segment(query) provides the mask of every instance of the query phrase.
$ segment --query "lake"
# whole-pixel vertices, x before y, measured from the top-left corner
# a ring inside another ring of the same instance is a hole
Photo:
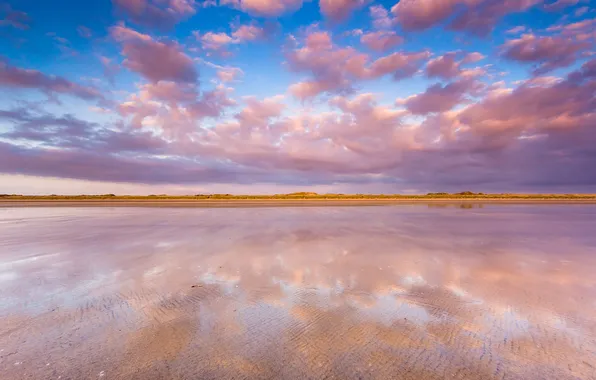
[[[596,205],[417,204],[361,207],[260,207],[253,208],[77,207],[0,208],[0,378],[8,379],[434,379],[596,379]]]

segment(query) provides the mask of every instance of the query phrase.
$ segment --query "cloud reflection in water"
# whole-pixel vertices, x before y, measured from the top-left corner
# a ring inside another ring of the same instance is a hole
[[[13,378],[59,376],[75,378],[94,377],[102,371],[111,378],[325,378],[464,378],[468,379],[517,378],[589,379],[594,375],[596,359],[596,279],[593,275],[596,265],[596,208],[590,206],[520,206],[486,205],[482,208],[434,207],[416,206],[368,207],[184,209],[150,208],[73,208],[1,210],[0,219],[20,223],[0,223],[0,235],[9,237],[0,246],[0,279],[4,288],[0,309],[0,370]]]

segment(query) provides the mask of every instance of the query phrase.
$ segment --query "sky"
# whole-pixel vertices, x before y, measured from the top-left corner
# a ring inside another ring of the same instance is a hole
[[[417,0],[383,1],[349,0],[60,0],[54,1],[20,0],[0,4],[0,194],[193,194],[204,193],[261,194],[311,191],[326,193],[419,193],[447,191],[550,193],[596,193],[596,0]]]

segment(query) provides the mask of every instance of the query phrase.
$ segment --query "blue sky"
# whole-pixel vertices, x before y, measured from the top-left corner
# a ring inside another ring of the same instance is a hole
[[[346,0],[256,0],[198,1],[188,0],[40,1],[20,0],[0,5],[0,98],[0,193],[64,193],[97,192],[162,193],[226,192],[231,193],[266,193],[304,190],[355,192],[419,192],[456,190],[546,192],[595,192],[596,177],[589,169],[595,162],[594,66],[595,2],[586,0],[444,0],[358,1]]]

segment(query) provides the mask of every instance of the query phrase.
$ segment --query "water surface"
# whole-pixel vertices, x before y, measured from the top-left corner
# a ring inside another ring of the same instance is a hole
[[[5,379],[160,379],[164,378],[203,379],[596,379],[596,205],[432,205],[372,207],[254,208],[0,208],[0,378]]]

